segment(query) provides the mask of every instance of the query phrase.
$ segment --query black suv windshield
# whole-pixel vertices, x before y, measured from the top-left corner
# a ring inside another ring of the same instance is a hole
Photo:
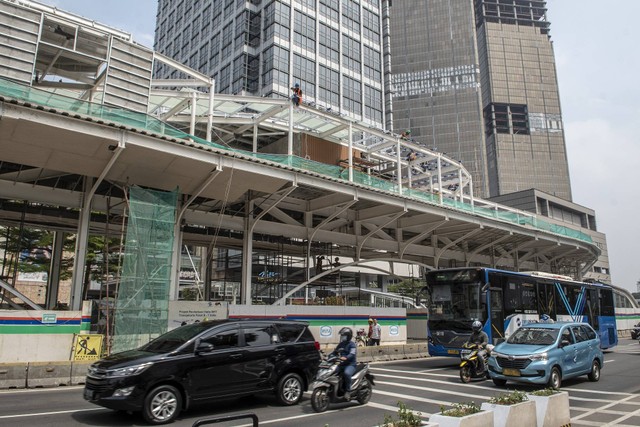
[[[514,332],[508,339],[507,342],[511,344],[540,345],[549,345],[554,343],[558,335],[558,329],[529,328],[523,327]]]
[[[149,352],[162,353],[174,351],[193,338],[212,327],[225,322],[215,321],[210,322],[200,322],[179,327],[160,336],[140,348],[140,350]]]

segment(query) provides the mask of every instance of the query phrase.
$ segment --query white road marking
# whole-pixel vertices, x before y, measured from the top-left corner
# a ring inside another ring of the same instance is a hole
[[[596,408],[572,418],[571,421],[572,423],[582,419],[591,415],[602,411],[615,405],[622,403],[628,404],[633,402],[626,402],[629,400],[637,397],[637,395],[631,395],[624,398],[613,402],[603,406]],[[602,423],[599,424],[602,425]]]
[[[103,410],[107,410],[101,407],[99,408],[80,409],[61,411],[46,412],[40,413],[19,414],[0,416],[0,419],[4,419],[19,418],[26,417],[43,416],[54,415],[70,413],[78,413],[92,411]]]
[[[49,392],[55,390],[63,391],[66,390],[71,390],[84,389],[84,385],[79,386],[69,386],[49,388],[42,388],[20,389],[12,389],[0,390],[0,394],[9,394],[24,393],[45,392]]]

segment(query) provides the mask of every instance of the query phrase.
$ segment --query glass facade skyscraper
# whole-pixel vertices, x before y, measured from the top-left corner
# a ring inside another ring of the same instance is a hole
[[[535,188],[566,200],[572,200],[554,57],[546,13],[546,0],[427,0],[423,2],[395,2],[391,10],[391,23],[394,124],[396,128],[411,128],[413,138],[430,147],[434,147],[462,161],[475,180],[474,189],[480,197],[491,197],[531,188]]]
[[[472,174],[475,194],[483,196],[488,194],[488,184],[482,113],[479,69],[472,0],[428,0],[419,2],[395,2],[391,9],[392,72],[393,93],[394,127],[397,131],[410,129],[412,138],[431,149],[435,149],[461,161],[467,170]]]
[[[385,16],[388,6],[388,0],[160,0],[157,14],[155,50],[215,78],[217,92],[275,97],[288,97],[291,92],[290,87],[299,82],[303,92],[304,102],[331,110],[378,127],[384,127],[391,121],[390,94],[385,91],[385,79],[389,79],[390,69],[389,63],[388,22]],[[160,78],[172,78],[177,71],[158,69],[155,76]]]

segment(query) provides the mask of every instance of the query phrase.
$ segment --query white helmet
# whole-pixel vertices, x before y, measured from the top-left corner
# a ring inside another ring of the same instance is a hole
[[[475,320],[472,324],[472,330],[475,332],[479,332],[482,328],[482,324],[479,320]]]

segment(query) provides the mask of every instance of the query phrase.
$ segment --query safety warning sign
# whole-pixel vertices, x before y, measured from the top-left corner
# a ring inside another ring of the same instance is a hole
[[[96,360],[100,359],[102,349],[103,335],[97,334],[77,334],[76,336],[74,348],[74,355],[73,360]]]

